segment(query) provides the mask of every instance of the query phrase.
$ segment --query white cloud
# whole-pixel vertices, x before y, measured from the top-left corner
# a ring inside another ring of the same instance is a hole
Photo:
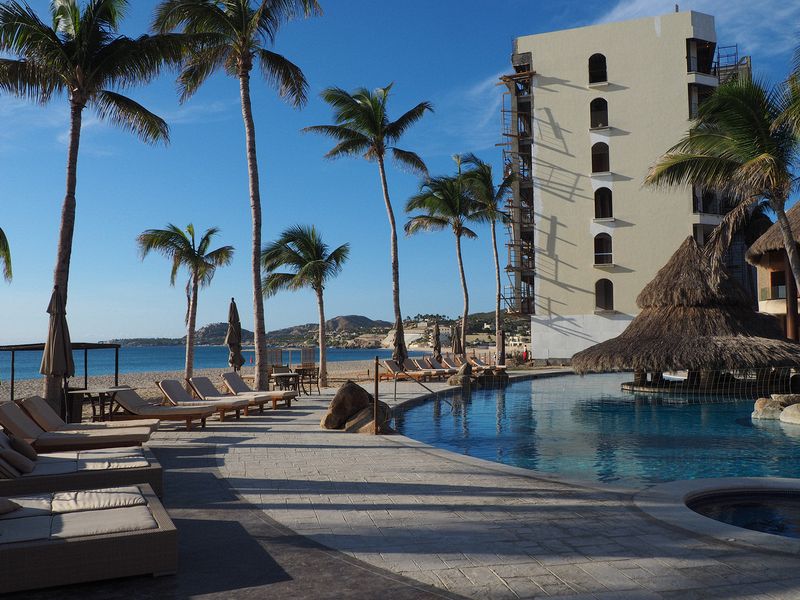
[[[797,33],[800,26],[800,3],[795,0],[757,0],[699,0],[679,1],[680,11],[692,10],[715,16],[718,42],[724,45],[739,44],[740,52],[766,58],[790,52],[800,43]],[[614,7],[600,18],[599,23],[665,14],[674,11],[675,0],[619,0]]]

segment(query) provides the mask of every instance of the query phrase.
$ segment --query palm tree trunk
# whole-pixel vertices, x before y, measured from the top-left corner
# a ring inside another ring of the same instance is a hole
[[[399,284],[399,265],[397,241],[397,232],[395,219],[389,195],[384,162],[383,157],[379,157],[378,162],[383,194],[386,208],[391,230],[391,261],[393,296],[393,304],[395,323],[402,323],[402,316],[400,307]]]
[[[83,104],[75,101],[71,101],[70,126],[70,137],[66,175],[66,191],[62,209],[57,256],[54,274],[54,285],[58,287],[62,294],[65,307],[67,302],[69,273],[76,209],[76,198],[77,168],[81,129]],[[44,383],[44,396],[50,403],[59,402],[63,381],[61,377],[46,377]]]
[[[464,300],[464,305],[462,321],[461,337],[462,349],[465,356],[467,352],[466,347],[466,339],[467,321],[469,309],[469,297],[463,264],[461,249],[461,236],[456,234],[456,248],[458,264]]]
[[[321,288],[316,291],[318,304],[319,318],[319,366],[319,381],[321,387],[327,387],[327,375],[326,328],[324,307],[323,292]]]
[[[797,242],[794,238],[791,227],[785,212],[785,202],[770,202],[771,207],[775,211],[777,218],[777,222],[783,238],[784,244],[792,274],[799,290],[800,288],[800,256],[798,253]]]
[[[243,71],[239,73],[242,114],[245,127],[250,200],[252,219],[252,244],[251,249],[254,319],[255,373],[255,390],[265,390],[268,382],[266,359],[266,335],[260,264],[261,238],[262,220],[259,177],[256,148],[256,136],[251,104],[249,80],[250,81],[249,71]]]
[[[185,375],[185,387],[191,394],[191,388],[188,381],[193,375],[193,368],[196,320],[198,296],[198,278],[197,274],[193,274],[192,279],[191,296],[190,294],[187,327],[186,350]]]
[[[502,342],[501,337],[502,324],[501,309],[501,278],[496,236],[496,221],[492,220],[490,226],[493,254],[495,267],[496,285],[495,311],[496,351],[496,363],[501,365],[500,360],[503,354],[501,346]]]

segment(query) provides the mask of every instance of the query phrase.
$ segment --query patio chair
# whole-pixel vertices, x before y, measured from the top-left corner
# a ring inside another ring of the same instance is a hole
[[[299,391],[299,375],[293,372],[288,365],[273,365],[270,375],[276,385],[282,390],[290,390]]]
[[[417,376],[420,380],[426,380],[438,375],[434,370],[420,367],[416,362],[408,358],[403,361],[403,367],[405,371],[413,376]]]
[[[413,362],[417,365],[420,370],[424,370],[430,372],[434,376],[440,379],[450,374],[450,370],[442,368],[439,369],[431,367],[423,357],[418,359],[413,359]]]
[[[383,361],[388,373],[387,377],[394,380],[411,378],[412,379],[421,379],[424,375],[420,372],[416,370],[410,373],[404,370],[396,361],[389,359]]]
[[[130,428],[72,431],[67,430],[51,432],[45,431],[34,422],[15,402],[7,401],[0,404],[0,425],[14,436],[24,440],[31,444],[39,452],[54,451],[83,450],[131,446],[139,446],[144,442],[148,441],[151,433],[149,428]]]
[[[490,365],[478,357],[477,356],[473,356],[466,359],[475,367],[482,370],[505,370],[507,365]]]
[[[178,556],[177,530],[149,484],[73,492],[59,492],[10,499],[20,507],[0,517],[0,593],[5,593],[139,575],[163,575],[176,573]]]
[[[425,360],[431,367],[437,370],[445,371],[447,375],[452,375],[457,373],[458,369],[454,368],[446,367],[440,363],[433,357],[427,357]]]
[[[115,422],[111,421],[105,421],[86,423],[65,423],[44,398],[36,396],[18,400],[18,403],[29,416],[45,431],[68,431],[103,430],[111,428],[122,429],[133,427],[149,428],[152,433],[158,429],[159,421],[155,419],[123,420]]]
[[[217,397],[212,399],[196,400],[186,391],[178,380],[172,380],[169,379],[156,382],[167,400],[174,405],[179,407],[206,406],[212,406],[217,413],[220,421],[224,421],[226,417],[226,413],[233,411],[236,419],[240,419],[240,414],[243,410],[245,417],[248,413],[248,401],[244,399]]]
[[[111,448],[99,450],[71,451],[39,454],[34,457],[31,469],[24,473],[6,461],[9,451],[16,452],[11,438],[0,431],[0,451],[3,455],[3,472],[10,477],[0,479],[0,497],[58,491],[92,489],[144,483],[151,485],[157,495],[161,496],[163,489],[162,469],[155,457],[148,449],[140,447]]]
[[[448,368],[455,369],[457,373],[461,365],[456,362],[454,358],[442,357],[441,364]]]
[[[277,409],[277,404],[279,400],[283,400],[290,408],[292,399],[297,396],[296,392],[286,392],[282,391],[266,392],[259,392],[251,391],[242,393],[230,394],[225,394],[219,391],[208,377],[193,377],[188,380],[192,388],[200,399],[219,397],[247,399],[249,406],[257,406],[260,412],[263,412],[265,403],[272,402],[273,409]]]
[[[251,389],[238,373],[234,372],[223,372],[221,377],[224,384],[231,394],[237,395],[244,394],[269,394],[272,401],[273,409],[277,409],[277,402],[282,399],[286,407],[290,409],[292,400],[297,398],[297,393],[293,391],[285,391],[257,392]]]
[[[201,404],[189,406],[166,406],[145,401],[134,389],[119,390],[115,396],[115,400],[120,407],[129,414],[144,417],[153,417],[165,421],[185,421],[187,430],[192,430],[195,421],[199,420],[201,428],[205,428],[207,418],[215,413],[216,408],[207,404]]]

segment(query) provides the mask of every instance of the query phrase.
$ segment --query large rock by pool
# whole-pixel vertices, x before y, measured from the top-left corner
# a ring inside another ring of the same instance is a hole
[[[754,410],[751,416],[752,419],[771,420],[780,420],[786,422],[794,422],[784,420],[783,413],[789,408],[796,406],[800,401],[800,394],[772,394],[770,398],[761,398],[756,401],[754,405]],[[787,419],[792,419],[791,414]],[[800,411],[800,407],[796,410]]]
[[[321,419],[320,426],[324,429],[343,429],[348,432],[366,433],[370,434],[374,433],[374,397],[362,387],[351,381],[347,382],[341,386],[332,400],[326,413]],[[393,431],[388,425],[391,415],[391,410],[388,404],[378,401],[378,417],[379,433],[392,433]]]

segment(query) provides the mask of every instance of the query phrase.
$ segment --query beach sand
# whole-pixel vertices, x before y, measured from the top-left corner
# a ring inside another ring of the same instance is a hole
[[[183,379],[184,371],[177,371],[122,373],[119,379],[120,384],[128,385],[137,389],[138,393],[144,398],[161,399],[161,394],[154,381],[165,379]],[[328,363],[329,386],[337,386],[349,379],[358,380],[368,380],[373,376],[374,360],[360,360],[358,361],[340,361]],[[42,394],[42,378],[15,381],[15,398],[22,398]],[[198,376],[207,376],[222,390],[220,379],[220,374],[230,369],[198,369],[193,372]],[[89,376],[89,387],[110,386],[114,384],[113,374],[106,376]],[[10,400],[10,386],[9,381],[5,380],[0,383],[0,401]],[[83,377],[79,376],[71,379],[71,387],[83,387]],[[245,368],[241,371],[245,377],[252,376],[253,368]]]

